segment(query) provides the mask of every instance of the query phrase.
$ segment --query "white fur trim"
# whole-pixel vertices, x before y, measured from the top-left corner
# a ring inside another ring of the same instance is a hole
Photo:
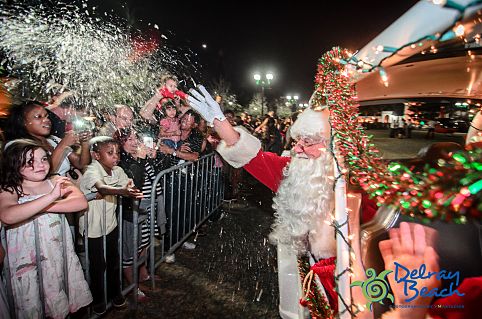
[[[235,144],[231,146],[227,146],[225,142],[221,141],[216,150],[229,164],[235,168],[238,168],[243,166],[250,162],[257,154],[261,148],[261,144],[259,140],[255,137],[250,134],[243,126],[238,126],[233,128],[240,134],[240,138]]]
[[[323,220],[319,220],[316,229],[310,231],[309,238],[310,246],[310,250],[314,256],[318,259],[323,258],[328,258],[336,255],[336,243],[335,234],[333,226],[326,224]]]
[[[328,119],[329,119],[329,110],[326,108],[322,110],[317,111],[307,108],[304,112],[300,114],[295,122],[290,129],[290,133],[293,138],[297,139],[301,137],[312,137],[316,136],[328,138],[330,137],[330,127]]]

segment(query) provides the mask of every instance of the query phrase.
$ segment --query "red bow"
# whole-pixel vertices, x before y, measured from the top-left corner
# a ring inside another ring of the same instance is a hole
[[[335,314],[338,312],[338,298],[337,294],[335,290],[335,282],[334,277],[335,265],[336,257],[329,257],[331,258],[324,259],[319,261],[310,268],[313,272],[317,274],[323,287],[324,287],[325,291],[328,295],[330,303]]]

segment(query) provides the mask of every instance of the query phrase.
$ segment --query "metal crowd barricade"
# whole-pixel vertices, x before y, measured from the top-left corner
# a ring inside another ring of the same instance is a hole
[[[139,259],[137,253],[139,244],[138,240],[139,226],[141,223],[145,222],[146,218],[139,218],[139,200],[133,200],[133,235],[132,237],[134,250],[133,259],[133,282],[125,287],[124,288],[123,273],[123,214],[122,197],[117,195],[117,219],[118,237],[117,242],[118,246],[119,266],[119,281],[121,285],[120,289],[124,297],[134,290],[131,307],[137,308],[137,293],[139,283],[138,272],[139,267],[146,259]],[[86,211],[84,215],[85,216],[84,227],[85,231],[84,235],[85,263],[84,271],[87,282],[91,286],[90,270],[88,236],[88,211]],[[107,300],[107,267],[104,269],[103,280],[104,291],[103,289],[104,302],[106,306],[106,311],[112,308],[112,303]],[[104,260],[107,266],[107,252],[106,248],[107,244],[106,239],[106,214],[103,214],[103,246]],[[89,319],[99,318],[92,310],[93,303],[89,310]],[[104,213],[106,210],[106,203],[104,200]]]
[[[155,240],[155,223],[151,222],[150,228],[151,243],[149,257],[149,269],[152,287],[155,288],[154,272],[165,259],[167,255],[171,254],[195,232],[207,219],[214,212],[221,206],[224,195],[224,188],[222,184],[222,171],[220,165],[215,165],[215,152],[201,157],[197,162],[186,162],[162,171],[156,177],[153,183],[151,193],[151,221],[157,217],[161,235],[160,245],[158,249],[153,244]],[[157,195],[159,187],[162,191],[161,195]]]
[[[208,217],[220,207],[224,196],[224,188],[222,184],[222,171],[220,166],[215,165],[215,153],[201,157],[197,162],[187,162],[160,172],[152,185],[150,208],[150,231],[149,266],[152,287],[155,287],[154,274],[156,269],[168,254],[172,253],[205,222]],[[123,212],[122,201],[118,196],[117,205],[119,272],[122,294],[125,296],[134,290],[132,307],[137,309],[138,268],[142,263],[147,261],[147,257],[139,257],[137,253],[138,249],[139,225],[147,220],[147,215],[139,216],[139,200],[133,200],[133,239],[134,243],[133,266],[133,283],[123,288],[123,270],[122,266],[123,256]],[[1,240],[6,252],[3,269],[9,310],[11,318],[16,318],[15,305],[9,265],[7,238],[7,230],[2,226],[1,235]],[[91,286],[89,254],[88,221],[88,210],[84,214],[84,257],[80,252],[78,256],[83,267],[86,280]],[[37,273],[38,293],[41,305],[39,317],[44,319],[46,315],[42,267],[37,267]],[[34,219],[35,260],[37,265],[41,265],[41,257],[38,220]],[[63,288],[68,297],[68,267],[66,259],[66,244],[62,248],[63,262]],[[72,236],[69,228],[65,227],[66,221],[65,214],[59,214],[61,222],[62,242],[65,243],[65,236]],[[162,233],[160,249],[155,250],[155,222],[157,218]],[[107,274],[104,268],[104,300],[106,304],[106,311],[113,306],[107,299]],[[106,214],[103,214],[103,234],[104,260],[106,260]],[[98,318],[93,312],[90,306],[89,311],[89,318]],[[95,196],[87,194],[88,200],[94,200]],[[159,187],[162,195],[157,195]],[[166,204],[166,196],[170,197]]]

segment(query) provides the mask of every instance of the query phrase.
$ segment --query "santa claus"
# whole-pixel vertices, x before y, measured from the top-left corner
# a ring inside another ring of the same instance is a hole
[[[219,106],[212,98],[203,86],[197,87],[202,94],[192,89],[188,98],[191,105],[198,112],[212,125],[222,140],[217,150],[226,161],[235,168],[242,167],[276,193],[274,204],[276,218],[270,238],[278,247],[280,291],[280,304],[285,306],[287,301],[295,304],[287,309],[280,307],[281,315],[286,318],[298,317],[298,302],[301,286],[297,277],[297,256],[305,255],[312,258],[312,263],[324,259],[326,266],[333,269],[336,252],[336,243],[334,229],[330,224],[334,208],[334,179],[332,154],[329,152],[330,136],[329,111],[325,105],[312,105],[304,111],[290,129],[291,136],[298,142],[293,148],[292,157],[284,157],[268,152],[262,152],[260,141],[241,126],[233,127],[226,120]],[[323,286],[330,288],[326,292],[331,303],[332,308],[336,308],[336,294],[333,289],[332,270]]]
[[[334,228],[330,225],[333,219],[334,201],[334,170],[331,140],[330,113],[325,105],[313,105],[315,101],[310,101],[310,107],[303,112],[291,128],[291,134],[297,142],[293,149],[291,157],[282,157],[272,153],[262,151],[260,142],[242,127],[232,127],[225,118],[219,106],[202,86],[198,86],[200,93],[192,89],[188,98],[191,106],[213,125],[222,140],[217,150],[229,164],[235,167],[243,167],[256,178],[275,192],[274,205],[276,212],[276,219],[270,237],[278,246],[280,301],[280,315],[284,318],[304,318],[303,308],[299,307],[298,301],[302,294],[308,294],[310,289],[306,287],[301,290],[304,274],[298,277],[298,269],[302,268],[295,259],[300,256],[306,256],[311,259],[308,268],[318,276],[306,276],[308,284],[318,280],[318,286],[324,297],[320,298],[313,294],[308,298],[311,303],[310,311],[313,318],[327,318],[337,314],[338,296],[334,289],[334,264],[337,253]],[[351,207],[348,220],[353,251],[357,257],[352,266],[354,279],[363,281],[364,269],[360,261],[359,232],[359,207],[363,213],[361,220],[367,221],[375,214],[376,206],[365,197],[358,194],[358,202],[353,195],[347,197],[347,207]],[[471,281],[460,286],[464,293],[472,289],[465,300],[467,308],[464,314],[474,313],[474,307],[480,292],[474,293],[474,287],[478,287],[480,278]],[[405,252],[407,259],[413,263],[425,264],[424,256]],[[464,303],[452,296],[436,301],[437,305]],[[424,318],[428,308],[419,313],[407,309],[407,318]],[[387,314],[382,318],[402,318],[405,310],[397,309]],[[452,318],[459,318],[461,313],[445,311],[441,317]],[[357,318],[372,318],[372,313],[366,310],[356,314]],[[360,289],[351,296],[354,303],[361,300]],[[321,314],[314,313],[313,304],[320,309],[329,308],[328,312]],[[386,254],[387,249],[382,249],[383,259],[394,254]],[[423,251],[433,249],[428,245],[423,244]],[[419,302],[430,303],[431,297],[428,301],[420,298]],[[431,315],[437,317],[437,313],[431,310]],[[403,240],[404,245],[409,242],[413,240]],[[426,237],[421,230],[421,237]],[[385,266],[390,268],[389,261]],[[392,289],[397,292],[396,285]]]

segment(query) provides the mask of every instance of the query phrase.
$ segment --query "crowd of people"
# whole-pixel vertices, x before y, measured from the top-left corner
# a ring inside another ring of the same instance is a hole
[[[121,258],[124,276],[128,283],[133,283],[133,256],[144,256],[150,243],[150,222],[150,218],[140,226],[138,247],[133,247],[133,198],[149,202],[155,177],[160,171],[187,161],[197,161],[200,156],[213,152],[207,126],[202,118],[188,106],[185,94],[177,89],[177,77],[166,75],[156,93],[139,112],[126,105],[117,105],[90,119],[86,110],[76,104],[75,92],[65,92],[56,96],[49,102],[28,101],[11,107],[3,132],[0,186],[0,222],[6,230],[7,253],[10,278],[5,279],[11,282],[16,314],[19,318],[33,318],[44,312],[45,317],[62,318],[90,304],[97,315],[106,312],[106,301],[119,308],[126,303],[121,291],[118,265]],[[123,248],[121,257],[117,247],[119,232],[116,212],[118,196],[123,199]],[[40,249],[42,262],[44,307],[42,305],[37,282],[36,241]],[[88,250],[90,288],[84,278],[84,271],[77,253]],[[138,281],[143,282],[150,278],[145,264],[140,267]],[[1,298],[1,318],[8,318],[7,303]],[[66,288],[62,285],[64,276],[68,276],[67,282],[74,283]],[[63,257],[67,258],[68,271],[64,274]],[[82,237],[88,237],[88,247],[82,247]],[[38,227],[39,238],[35,239],[34,227]],[[140,300],[145,296],[142,290],[137,291]],[[107,277],[107,287],[104,287],[104,269]],[[148,213],[151,205],[144,205],[144,210]],[[157,236],[160,228],[155,227]],[[103,297],[106,289],[107,300]]]
[[[291,150],[293,140],[290,138],[289,129],[298,116],[299,112],[295,112],[289,117],[279,117],[275,111],[270,111],[265,115],[258,117],[254,117],[247,112],[243,112],[237,115],[232,111],[224,111],[225,116],[233,126],[242,126],[252,133],[261,141],[263,150],[281,155],[284,150]]]

